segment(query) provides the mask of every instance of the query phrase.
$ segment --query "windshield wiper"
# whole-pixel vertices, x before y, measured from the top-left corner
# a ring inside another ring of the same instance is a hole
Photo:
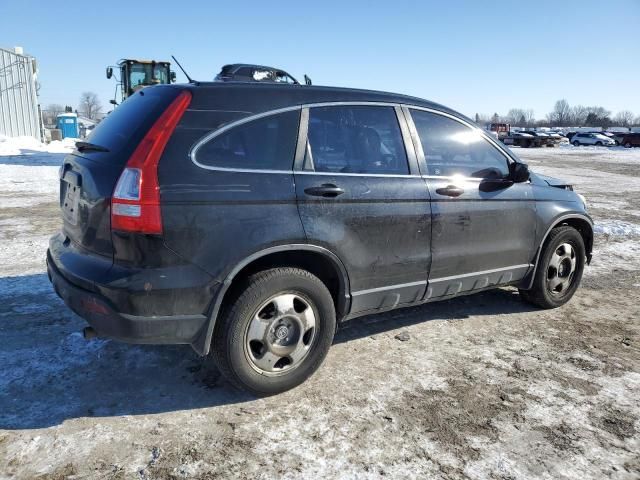
[[[88,142],[80,141],[75,143],[77,150],[81,152],[88,151],[106,152],[110,152],[110,150],[105,147]]]

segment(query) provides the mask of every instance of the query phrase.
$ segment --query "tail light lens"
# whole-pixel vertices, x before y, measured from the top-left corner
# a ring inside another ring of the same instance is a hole
[[[167,108],[149,130],[128,161],[116,184],[111,201],[111,230],[152,234],[162,234],[162,224],[160,208],[160,192],[157,173],[158,164],[165,147],[175,128],[191,101],[191,93],[183,90],[178,96]]]

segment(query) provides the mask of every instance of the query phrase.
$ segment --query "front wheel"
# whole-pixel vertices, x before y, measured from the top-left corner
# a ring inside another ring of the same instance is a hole
[[[555,308],[563,305],[571,299],[580,284],[584,268],[586,258],[584,242],[579,232],[571,226],[563,226],[553,229],[546,240],[539,259],[532,288],[528,290],[520,290],[521,297],[527,301],[543,308]]]
[[[632,146],[633,145],[629,142],[626,142],[624,145],[625,148],[631,148]]]
[[[603,145],[602,142],[598,141],[594,144],[597,146],[601,146]]]
[[[225,376],[235,385],[256,395],[262,396],[280,393],[299,385],[316,371],[325,357],[332,343],[336,327],[336,318],[333,300],[327,288],[322,281],[307,271],[295,268],[276,268],[257,273],[249,277],[244,290],[224,311],[216,326],[212,348],[215,362]]]
[[[578,147],[580,144],[577,140],[573,142],[573,145],[576,147]]]

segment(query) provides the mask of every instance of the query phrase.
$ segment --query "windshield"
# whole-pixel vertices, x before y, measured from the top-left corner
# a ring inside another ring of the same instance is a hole
[[[150,64],[135,63],[129,65],[129,84],[131,89],[135,89],[138,87],[160,84],[169,84],[169,68],[167,65],[159,64]]]

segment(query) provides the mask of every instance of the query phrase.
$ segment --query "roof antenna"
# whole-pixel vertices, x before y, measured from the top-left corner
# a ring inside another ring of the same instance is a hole
[[[305,84],[308,86],[312,85],[312,81],[310,77],[308,77],[305,73],[304,78]]]
[[[182,71],[187,78],[190,84],[191,83],[195,83],[194,81],[188,74],[176,58],[175,56],[171,55],[172,58],[176,63]]]

